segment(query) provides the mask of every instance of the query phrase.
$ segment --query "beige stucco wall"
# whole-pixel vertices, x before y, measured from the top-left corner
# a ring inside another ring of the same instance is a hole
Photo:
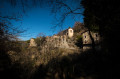
[[[86,32],[82,34],[82,38],[83,36],[82,40],[83,38],[83,44],[91,44],[92,43],[88,32]]]
[[[94,40],[96,44],[100,42],[100,35],[97,33],[91,33],[93,38],[94,38]]]
[[[83,44],[92,44],[91,37],[90,39],[89,32],[88,31],[82,34],[83,39],[82,37],[83,41]],[[91,34],[95,42],[95,43],[99,43],[100,39],[100,35],[97,33],[95,33],[91,32]]]
[[[74,29],[70,28],[68,30],[68,36],[69,38],[73,37],[73,30]]]
[[[88,31],[82,34],[83,38],[82,37],[83,41],[83,46],[84,44],[83,48],[83,51],[85,51],[92,48],[91,43],[92,45],[92,42]],[[100,41],[100,37],[99,33],[95,33],[91,32],[91,34],[94,40],[95,44],[96,44],[95,49],[100,50],[101,48],[100,44],[99,46]]]

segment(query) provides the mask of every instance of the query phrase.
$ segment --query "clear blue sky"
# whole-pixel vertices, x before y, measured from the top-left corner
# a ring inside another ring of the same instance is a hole
[[[21,22],[13,23],[16,25],[21,25],[24,29],[27,29],[20,38],[20,39],[25,40],[29,40],[31,38],[36,38],[36,37],[39,33],[43,33],[47,36],[52,36],[52,35],[57,33],[62,29],[58,27],[56,29],[52,29],[53,26],[55,26],[51,23],[55,22],[54,15],[52,15],[49,8],[41,8],[37,7],[39,8],[34,8],[27,12],[26,15],[23,16],[22,25],[19,23]],[[68,17],[65,22],[63,26],[63,29],[67,29],[69,26],[72,27],[73,27],[73,26],[76,21],[83,22],[83,16],[73,19]]]
[[[54,16],[51,12],[50,8],[45,7],[45,8],[36,7],[34,8],[33,8],[29,10],[28,9],[24,15],[23,13],[23,16],[22,21],[17,21],[19,22],[14,21],[12,22],[14,26],[19,26],[24,29],[26,30],[19,38],[23,40],[29,40],[31,38],[36,38],[36,37],[39,33],[43,33],[47,36],[52,36],[54,34],[59,33],[57,32],[61,30],[60,29],[58,26],[56,29],[50,29],[53,28],[51,27],[55,25],[51,24],[56,22],[54,18]],[[74,19],[68,17],[65,22],[63,26],[63,29],[67,29],[69,26],[72,27],[73,27],[73,26],[76,21],[83,22],[83,16],[79,17],[78,17]],[[19,11],[19,8],[15,8],[15,10],[13,9],[14,10],[9,10],[7,9],[11,6],[7,5],[5,8],[5,9],[3,8],[5,11],[10,11],[5,13],[9,13],[13,11],[13,12],[15,11]]]

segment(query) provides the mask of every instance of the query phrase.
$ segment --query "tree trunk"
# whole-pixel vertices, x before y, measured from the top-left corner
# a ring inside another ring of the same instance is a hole
[[[92,49],[95,50],[95,43],[94,39],[91,34],[90,30],[88,30],[90,38],[92,42]]]

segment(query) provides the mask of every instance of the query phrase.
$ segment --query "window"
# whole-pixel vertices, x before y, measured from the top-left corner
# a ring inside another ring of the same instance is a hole
[[[72,30],[69,31],[72,33]]]

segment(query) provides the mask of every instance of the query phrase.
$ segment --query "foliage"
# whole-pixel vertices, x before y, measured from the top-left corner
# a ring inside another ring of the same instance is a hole
[[[40,47],[45,43],[46,39],[46,38],[44,33],[39,33],[35,39],[34,39],[38,47]]]
[[[84,29],[84,25],[83,24],[79,22],[75,22],[75,26],[74,24],[73,29],[75,33],[79,33],[80,31]]]
[[[27,47],[25,42],[21,46],[21,43],[16,43],[12,41],[11,44],[7,45],[8,44],[10,40],[7,37],[5,32],[4,34],[4,30],[0,28],[0,57],[3,61],[7,58],[3,52],[7,52],[9,49],[14,51],[15,52],[10,53],[11,55],[7,60],[14,63],[12,65],[10,64],[3,65],[3,62],[2,64],[5,68],[6,65],[8,68],[4,69],[2,67],[0,71],[3,71],[2,76],[4,78],[8,77],[7,79],[11,78],[20,79],[29,79],[31,75],[32,74],[33,74],[35,67],[36,69],[35,78],[32,79],[44,78],[42,79],[49,79],[45,77],[48,77],[52,79],[74,79],[78,78],[83,79],[107,79],[107,78],[111,79],[112,77],[112,66],[111,54],[110,48],[114,48],[117,46],[111,46],[116,44],[112,43],[119,39],[115,39],[111,38],[115,35],[112,33],[118,34],[118,29],[120,18],[119,13],[117,13],[117,9],[119,11],[120,8],[116,5],[115,9],[112,7],[114,7],[113,2],[112,4],[110,0],[109,1],[105,0],[83,0],[83,3],[82,3],[85,9],[84,15],[85,17],[85,26],[89,28],[94,28],[98,29],[101,34],[104,38],[104,43],[106,42],[107,44],[107,46],[104,44],[106,48],[108,45],[109,47],[109,53],[104,51],[96,52],[98,51],[90,51],[84,52],[80,54],[74,54],[66,56],[62,56],[63,53],[67,53],[66,50],[53,48],[52,48],[51,44],[49,50],[47,47],[46,51],[47,50],[46,52],[39,51],[38,52],[37,47],[33,47],[25,49],[19,49],[23,51],[16,51],[14,50],[18,50],[19,46],[21,47],[19,48],[25,48]],[[64,4],[62,0],[55,0],[58,1],[58,2],[55,6],[59,5],[57,4],[59,3],[60,4],[55,10],[55,12],[58,8],[67,7],[68,11],[66,11],[75,14],[73,9],[69,8],[69,6]],[[39,41],[39,39],[36,39],[40,47],[41,45],[42,47],[43,42]],[[81,36],[78,36],[77,39],[78,39],[78,43],[81,43]],[[65,14],[61,22],[62,22],[69,13],[63,13]],[[37,69],[36,66],[42,65],[43,64],[47,67],[39,66],[41,67]],[[13,49],[11,49],[11,46],[13,46]],[[0,61],[0,65],[1,67],[1,59]],[[113,76],[116,78],[117,79],[117,76]],[[110,47],[108,43],[112,44],[110,45]],[[111,41],[110,39],[111,39],[113,40]],[[9,0],[12,1],[14,0]],[[28,0],[24,0],[26,1]],[[76,1],[78,0],[74,0]],[[113,27],[114,25],[114,29]],[[5,34],[5,38],[4,36]]]
[[[91,25],[90,30],[93,32],[99,32],[99,26],[95,25]]]
[[[35,40],[36,43],[38,47],[42,46],[44,44],[46,37],[37,37]]]
[[[30,43],[30,40],[25,41],[28,43]]]
[[[120,23],[119,25],[120,17],[118,10],[119,12],[120,8],[120,5],[119,7],[118,1],[106,0],[82,0],[82,4],[85,9],[84,14],[85,17],[84,18],[85,26],[89,28],[98,28],[100,35],[100,37],[101,35],[103,40],[102,42],[103,46],[102,44],[103,49],[110,50],[114,49],[113,48],[113,45],[117,44],[115,43],[116,39],[115,40],[112,36],[120,38],[119,37],[115,35],[119,33],[119,30],[118,30]],[[117,6],[114,6],[115,5]]]
[[[83,46],[82,35],[79,35],[75,38],[77,38],[77,40],[75,44],[79,47],[82,48]]]
[[[108,78],[112,79],[112,73],[111,69],[112,65],[111,67],[112,64],[109,59],[109,55],[104,52],[100,52],[99,50],[99,52],[87,51],[88,52],[84,52],[80,54],[71,54],[66,56],[55,58],[54,58],[50,61],[49,62],[47,65],[40,65],[36,73],[34,73],[34,75],[32,79],[37,79],[41,78],[46,79],[102,79],[100,78],[104,79]],[[115,78],[117,78],[116,76]]]

